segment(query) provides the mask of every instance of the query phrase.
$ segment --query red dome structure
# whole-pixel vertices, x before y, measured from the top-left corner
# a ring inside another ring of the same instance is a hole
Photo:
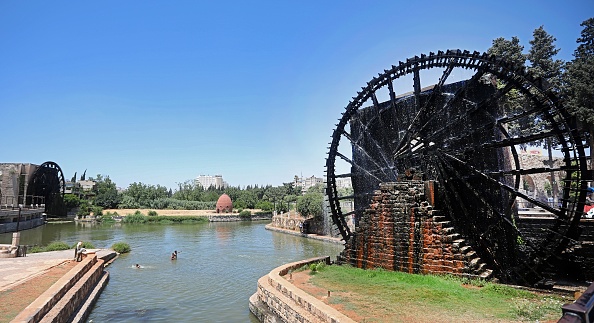
[[[232,212],[233,206],[231,198],[226,194],[222,194],[219,198],[216,204],[216,212],[219,213],[227,213]]]

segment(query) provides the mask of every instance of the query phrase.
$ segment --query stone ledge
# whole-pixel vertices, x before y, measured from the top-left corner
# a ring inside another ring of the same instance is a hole
[[[85,322],[87,318],[90,313],[93,306],[97,300],[103,290],[107,284],[109,280],[109,272],[103,270],[103,274],[93,290],[82,305],[74,317],[71,323]]]
[[[261,322],[274,322],[279,318],[285,322],[327,322],[331,323],[348,322],[356,322],[335,309],[298,288],[282,277],[290,271],[311,263],[323,261],[329,263],[330,257],[318,257],[283,265],[272,270],[268,275],[264,276],[258,280],[257,298],[250,297],[250,309],[254,315],[256,315]],[[275,317],[271,317],[268,313],[273,313]],[[258,310],[251,309],[256,306]]]
[[[78,310],[80,305],[83,304],[87,297],[92,291],[103,274],[103,260],[98,260],[89,271],[86,272],[82,278],[78,281],[64,294],[60,300],[43,318],[40,322],[51,322],[70,321],[70,317]]]
[[[58,310],[62,310],[63,306],[59,306],[63,303],[63,299],[66,295],[74,293],[79,299],[87,296],[80,292],[82,286],[88,288],[94,282],[86,281],[98,276],[97,271],[102,272],[103,261],[98,261],[94,252],[92,252],[67,273],[51,286],[20,313],[15,318],[12,322],[40,322],[51,312]],[[75,308],[82,303],[78,301]],[[62,318],[62,313],[58,316]],[[65,321],[61,319],[57,321]]]

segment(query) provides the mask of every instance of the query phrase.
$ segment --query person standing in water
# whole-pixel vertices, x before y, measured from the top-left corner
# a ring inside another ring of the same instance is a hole
[[[172,253],[171,258],[171,260],[176,260],[177,258],[177,250],[176,250]]]

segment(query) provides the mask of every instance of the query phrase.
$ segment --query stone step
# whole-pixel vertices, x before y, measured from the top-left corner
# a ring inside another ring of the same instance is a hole
[[[446,237],[450,239],[450,241],[454,241],[460,238],[460,234],[456,233],[452,233],[454,234],[450,234],[446,236]]]
[[[445,216],[437,215],[435,215],[432,217],[434,222],[440,222],[447,221],[447,220]]]
[[[452,242],[453,246],[459,248],[465,245],[465,240],[463,239],[457,239]]]
[[[466,253],[464,255],[469,258],[472,258],[476,256],[476,252],[473,250],[471,250]]]
[[[478,258],[474,258],[470,261],[469,266],[470,268],[475,269],[477,268],[481,260],[481,259],[477,257]]]
[[[480,263],[476,270],[478,272],[483,272],[486,268],[487,264],[485,263]]]
[[[486,269],[486,270],[482,272],[479,276],[481,279],[488,279],[492,276],[493,270],[489,269]]]
[[[443,227],[450,227],[451,225],[451,221],[434,221],[434,223],[442,226]]]
[[[455,228],[451,227],[443,227],[442,230],[445,234],[451,234],[449,235],[456,234],[455,232]]]
[[[459,251],[463,254],[465,254],[473,250],[472,249],[470,246],[463,246],[461,247],[460,247]]]

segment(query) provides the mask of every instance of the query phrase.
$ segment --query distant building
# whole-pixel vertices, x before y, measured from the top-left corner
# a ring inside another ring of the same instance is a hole
[[[336,185],[338,189],[345,188],[352,188],[352,182],[350,177],[346,178],[336,178]]]
[[[80,185],[80,188],[84,191],[91,191],[95,189],[96,187],[96,182],[88,180],[80,180],[82,181],[78,181],[76,184]]]
[[[228,183],[223,180],[222,175],[213,175],[215,176],[207,175],[199,175],[195,180],[195,184],[201,186],[205,189],[209,189],[207,188],[213,187],[217,189],[223,189],[228,187]]]
[[[294,179],[293,185],[296,187],[301,187],[302,194],[306,194],[304,193],[310,188],[318,184],[324,183],[322,178],[315,177],[313,174],[311,177],[303,177],[295,176]]]

